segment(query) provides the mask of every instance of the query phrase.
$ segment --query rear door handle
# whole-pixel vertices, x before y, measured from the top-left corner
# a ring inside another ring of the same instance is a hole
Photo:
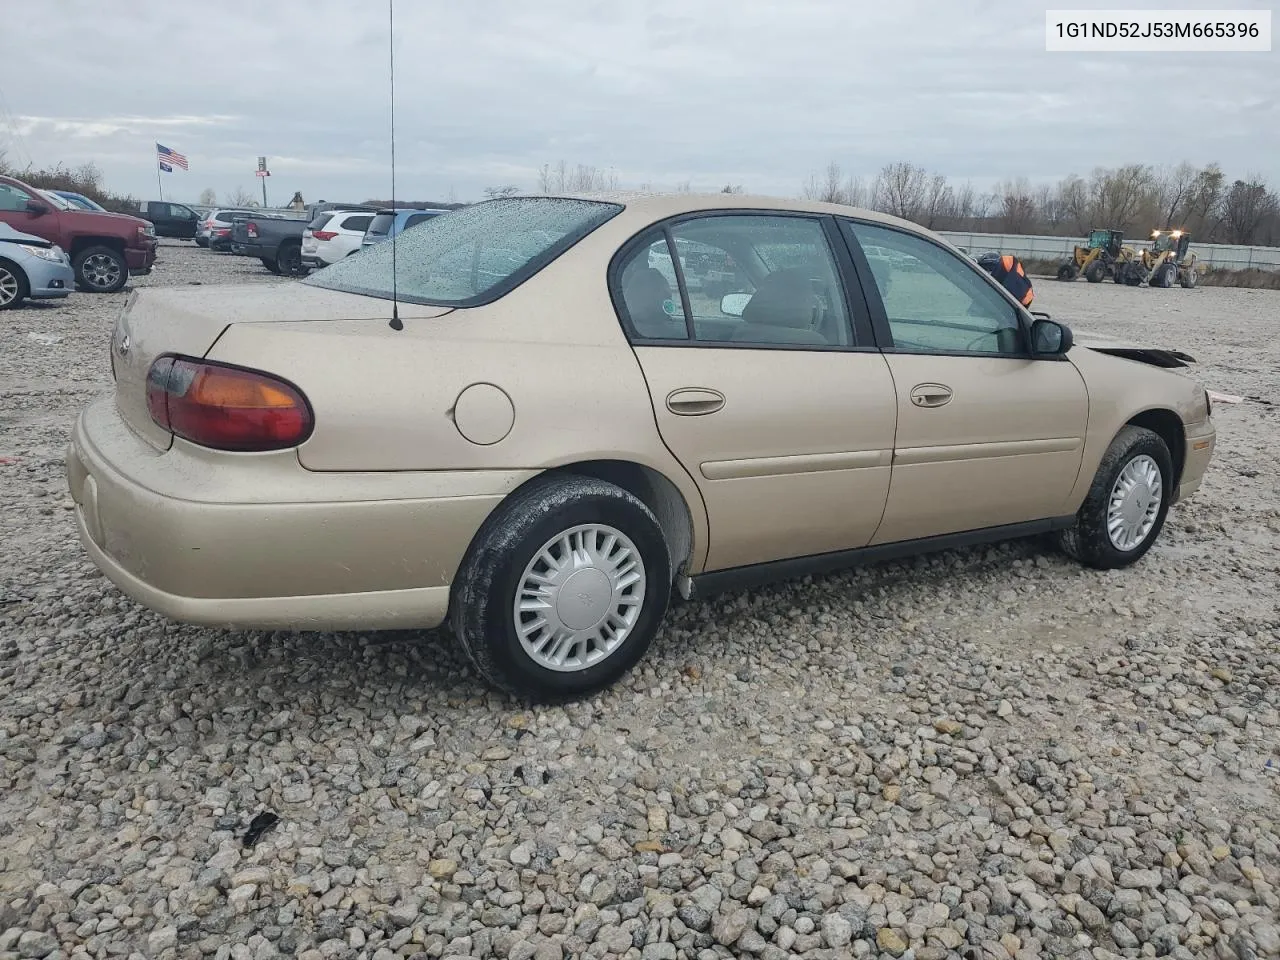
[[[916,406],[925,407],[936,407],[944,405],[952,399],[953,393],[951,388],[944,385],[932,383],[926,383],[915,386],[910,393],[911,402]]]
[[[719,411],[725,404],[725,397],[717,391],[707,388],[683,388],[671,392],[666,399],[666,405],[669,411],[680,416],[698,416],[710,414]]]

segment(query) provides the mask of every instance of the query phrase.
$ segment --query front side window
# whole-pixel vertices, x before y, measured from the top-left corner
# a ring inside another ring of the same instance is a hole
[[[769,346],[849,347],[854,343],[837,267],[820,219],[752,214],[703,216],[678,222],[670,227],[671,245],[666,244],[664,233],[656,231],[620,265],[618,290],[634,336],[643,339],[685,339],[685,302],[689,309],[693,340],[704,343]],[[672,260],[670,246],[675,248],[679,269]],[[676,279],[684,282],[683,300]]]
[[[396,243],[374,245],[361,257],[345,260],[309,277],[304,283],[351,293],[388,299],[393,298],[393,256],[399,298],[416,303],[458,306],[487,302],[517,285],[623,209],[618,204],[561,198],[532,197],[487,201],[437,218],[430,228],[405,231]]]
[[[884,306],[896,351],[924,353],[1022,355],[1024,351],[1017,310],[970,265],[943,247],[904,231],[857,222],[843,221],[842,225],[862,248]]]
[[[25,211],[27,203],[32,199],[25,191],[8,184],[0,183],[0,210],[14,212]]]

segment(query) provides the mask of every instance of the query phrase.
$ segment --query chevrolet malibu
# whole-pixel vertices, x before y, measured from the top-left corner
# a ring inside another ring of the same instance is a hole
[[[533,700],[578,697],[614,682],[646,653],[674,591],[689,600],[714,590],[964,544],[1054,532],[1068,554],[1097,569],[1130,566],[1152,546],[1172,505],[1199,488],[1216,441],[1208,397],[1170,352],[1076,341],[1069,327],[1025,310],[957,249],[910,223],[843,206],[764,199],[683,196],[502,198],[438,217],[296,285],[149,289],[134,295],[115,327],[109,353],[116,389],[78,417],[66,463],[82,544],[107,577],[139,602],[177,620],[232,627],[307,630],[435,627],[447,621],[476,670],[492,684]]]

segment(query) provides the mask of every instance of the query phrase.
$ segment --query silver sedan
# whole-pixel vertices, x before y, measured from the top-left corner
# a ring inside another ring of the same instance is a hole
[[[0,223],[0,310],[16,307],[25,299],[49,299],[67,297],[74,288],[74,271],[67,255],[61,248],[35,236],[17,231],[7,224]]]

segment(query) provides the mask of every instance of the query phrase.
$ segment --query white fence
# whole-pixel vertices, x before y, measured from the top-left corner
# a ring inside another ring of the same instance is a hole
[[[975,255],[990,251],[1013,254],[1025,259],[1056,259],[1070,255],[1075,245],[1083,242],[1080,238],[1066,237],[1013,235],[947,231],[938,231],[941,237]],[[1190,248],[1200,263],[1228,269],[1280,269],[1280,247],[1248,246],[1196,243],[1193,238]],[[1134,237],[1127,241],[1136,246],[1147,246],[1147,238]]]

